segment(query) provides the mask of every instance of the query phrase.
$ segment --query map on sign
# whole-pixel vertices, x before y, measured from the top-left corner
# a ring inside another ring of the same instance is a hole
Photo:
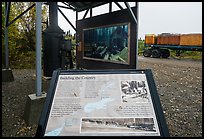
[[[50,112],[47,123],[44,136],[74,136],[97,135],[102,136],[106,135],[119,136],[135,135],[138,136],[160,136],[160,133],[153,105],[152,99],[150,93],[149,88],[145,74],[99,74],[97,75],[87,74],[85,75],[59,75]]]
[[[89,113],[95,110],[96,109],[106,109],[107,105],[106,103],[113,101],[115,99],[107,98],[105,99],[103,99],[98,102],[93,103],[89,103],[84,106],[84,112]]]

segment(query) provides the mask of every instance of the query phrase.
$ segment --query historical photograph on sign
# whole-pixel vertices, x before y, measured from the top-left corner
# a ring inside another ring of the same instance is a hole
[[[146,102],[150,102],[149,101],[147,90],[145,83],[145,81],[121,81],[121,89],[122,93],[121,98],[122,96],[122,102],[130,102],[132,101],[142,103]]]
[[[82,118],[81,132],[102,132],[156,132],[154,123],[153,118]]]
[[[128,24],[122,24],[120,25],[116,25],[112,26],[95,28],[89,29],[85,29],[84,32],[84,57],[97,59],[102,60],[107,60],[113,62],[117,62],[128,63]]]

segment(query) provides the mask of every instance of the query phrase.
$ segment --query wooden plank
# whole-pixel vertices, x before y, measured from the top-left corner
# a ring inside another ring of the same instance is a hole
[[[145,44],[156,44],[156,35],[154,34],[146,34],[145,37]]]
[[[182,34],[180,37],[180,45],[183,46],[202,46],[202,34]]]

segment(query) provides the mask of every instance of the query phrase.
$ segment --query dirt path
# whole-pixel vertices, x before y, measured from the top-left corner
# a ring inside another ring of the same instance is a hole
[[[172,66],[176,66],[176,65],[180,67],[180,66],[189,67],[202,67],[202,61],[200,60],[185,59],[173,58],[167,58],[169,59],[161,58],[153,58],[149,57],[151,58],[140,56],[138,58],[139,63],[140,62],[144,62],[152,64],[163,64]]]
[[[192,136],[202,136],[202,61],[195,61],[187,59],[183,59],[179,60],[170,58],[171,59],[161,59],[138,57],[138,64],[139,68],[144,69],[148,69],[146,68],[152,69],[153,74],[157,88],[158,92],[165,115],[170,134],[170,136]]]
[[[185,59],[178,60],[170,58],[168,59],[159,59],[139,57],[138,59],[139,61],[138,65],[140,69],[152,69],[153,75],[157,86],[158,92],[164,112],[170,134],[173,137],[177,136],[186,137],[202,137],[202,62],[200,61],[185,60]],[[12,82],[3,82],[2,85],[2,137],[25,137],[34,136],[37,128],[37,124],[30,126],[26,125],[22,117],[23,116],[27,95],[35,93],[35,69],[29,69],[17,70],[13,69],[13,72],[15,80]],[[49,82],[43,79],[43,90],[47,91],[47,89],[49,86]]]

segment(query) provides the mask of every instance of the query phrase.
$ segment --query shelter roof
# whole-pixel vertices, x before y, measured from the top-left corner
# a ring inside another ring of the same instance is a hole
[[[92,8],[103,5],[103,4],[110,3],[108,2],[63,2],[65,3],[71,7],[74,9],[72,10],[79,12]]]

